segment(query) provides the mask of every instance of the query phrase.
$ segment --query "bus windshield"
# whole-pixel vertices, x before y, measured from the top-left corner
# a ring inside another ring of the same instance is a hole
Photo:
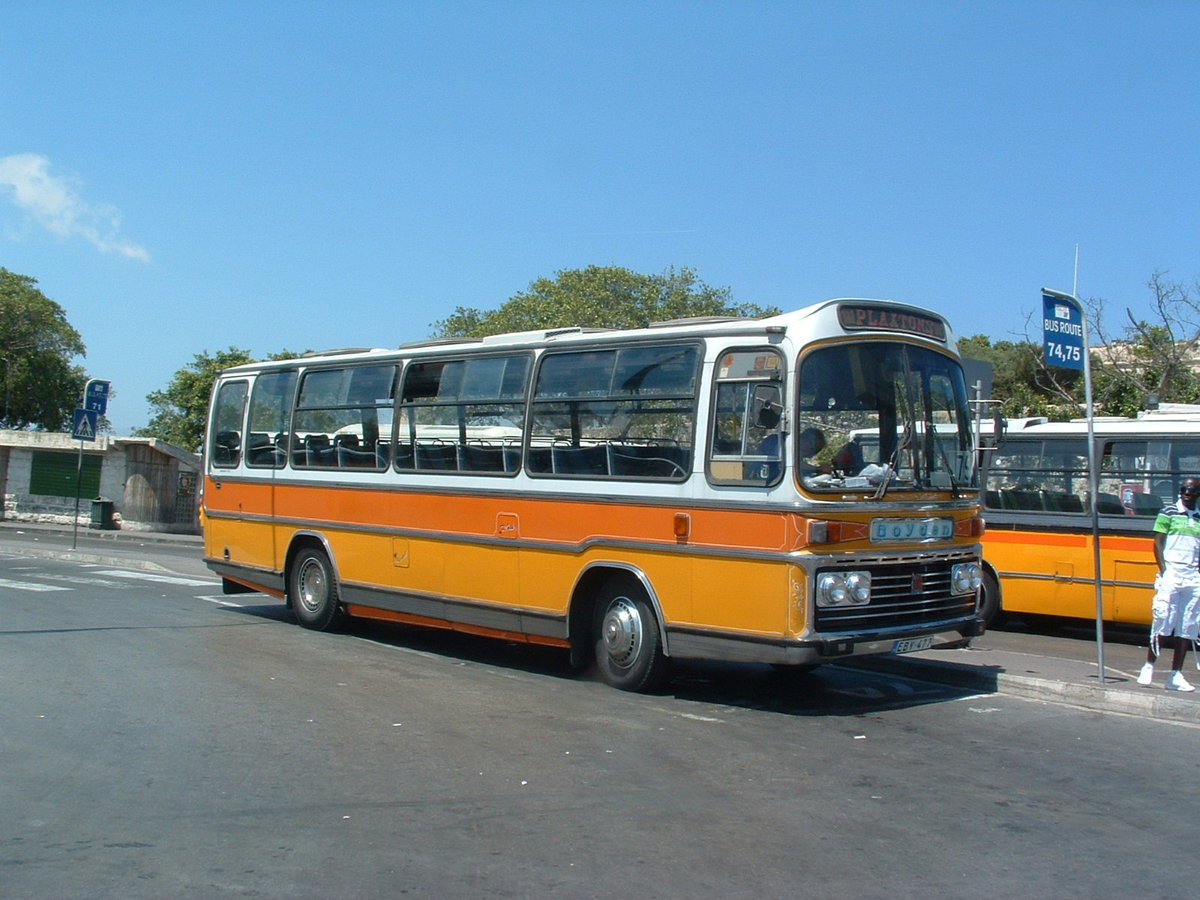
[[[895,342],[880,341],[824,347],[805,356],[800,366],[796,426],[797,471],[804,487],[814,490],[871,490],[882,496],[891,490],[978,489],[965,383],[960,365],[951,358],[928,349]]]

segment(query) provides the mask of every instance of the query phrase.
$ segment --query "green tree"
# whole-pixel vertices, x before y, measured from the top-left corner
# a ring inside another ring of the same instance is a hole
[[[1200,342],[1200,303],[1186,285],[1166,279],[1165,273],[1155,272],[1148,283],[1153,296],[1151,317],[1139,319],[1127,306],[1123,331],[1110,339],[1104,319],[1104,301],[1093,299],[1088,303],[1093,332],[1101,345],[1094,354],[1094,392],[1097,404],[1109,415],[1134,415],[1152,402],[1200,403],[1200,377],[1196,369]]]
[[[644,327],[652,322],[698,316],[739,316],[754,317],[779,313],[777,308],[733,302],[729,288],[714,288],[701,281],[693,270],[670,268],[660,275],[645,275],[620,267],[590,266],[586,268],[558,271],[553,278],[540,278],[493,311],[459,307],[446,319],[433,323],[434,337],[481,337],[502,333],[576,326],[625,328]]]
[[[1082,392],[1082,377],[1067,370],[1050,370],[1043,363],[1041,346],[1031,341],[992,341],[988,336],[979,334],[959,340],[959,349],[964,357],[985,360],[993,365],[992,399],[1000,401],[1001,414],[1008,417],[1045,416],[1054,419],[1065,420],[1079,415],[1079,406],[1074,394],[1076,387]]]
[[[73,358],[84,355],[85,347],[80,335],[69,323],[62,307],[39,291],[36,279],[0,268],[0,362],[3,366],[0,400],[3,404],[0,423],[11,430],[33,427],[49,431],[69,430],[74,409],[78,406],[87,376],[82,367],[72,363]]]

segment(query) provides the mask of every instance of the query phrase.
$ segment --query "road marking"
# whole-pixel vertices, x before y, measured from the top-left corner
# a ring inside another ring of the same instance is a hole
[[[682,712],[673,713],[681,718],[700,722],[711,723],[724,724],[725,720],[715,717],[701,715],[692,713]]]
[[[244,604],[226,600],[223,597],[198,595],[196,599],[206,601],[220,606],[238,608],[244,608]]]
[[[50,585],[35,583],[14,581],[0,578],[0,587],[35,592],[68,591],[73,590],[73,588],[56,585]]]
[[[85,576],[78,576],[62,575],[46,573],[41,573],[36,576],[49,581],[66,583],[79,586],[114,587],[122,586],[122,583],[117,581],[99,578],[92,578]]]
[[[171,576],[139,571],[106,570],[95,573],[98,575],[123,578],[169,584],[193,586],[207,586],[214,584],[214,579],[198,579],[179,576]]]

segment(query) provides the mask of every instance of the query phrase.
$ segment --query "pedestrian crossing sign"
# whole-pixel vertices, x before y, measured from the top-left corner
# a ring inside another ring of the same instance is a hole
[[[98,412],[94,410],[78,408],[74,410],[74,416],[72,438],[82,441],[92,441],[96,440],[98,425]]]

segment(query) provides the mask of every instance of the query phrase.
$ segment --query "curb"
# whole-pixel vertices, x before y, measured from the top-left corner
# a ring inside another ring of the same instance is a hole
[[[1062,703],[1097,712],[1123,714],[1200,726],[1200,702],[1167,693],[1160,687],[1133,690],[1012,674],[995,665],[983,668],[948,662],[910,658],[904,660],[886,657],[865,657],[845,664],[873,671],[901,675],[905,677],[987,693],[1000,693],[1039,701]]]
[[[154,562],[124,556],[97,554],[62,548],[23,547],[20,551],[21,555],[42,559],[68,560],[76,562],[107,566],[118,566],[159,573],[168,574],[174,571]]]

